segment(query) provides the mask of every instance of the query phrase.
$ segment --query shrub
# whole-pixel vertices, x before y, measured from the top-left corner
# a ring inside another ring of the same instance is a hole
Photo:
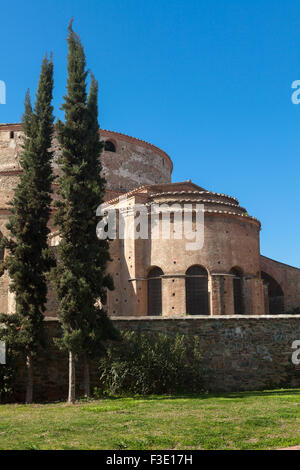
[[[181,335],[171,336],[160,333],[155,335],[151,334],[131,332],[122,333],[122,342],[111,344],[107,347],[107,354],[100,362],[99,368],[100,380],[100,388],[97,393],[120,394],[138,394],[142,395],[171,393],[198,392],[202,390],[201,358],[199,351],[199,341],[196,336],[188,339]]]
[[[13,391],[12,387],[13,381],[13,368],[9,365],[5,365],[1,364],[0,367],[0,403],[3,403],[9,400],[11,396]]]

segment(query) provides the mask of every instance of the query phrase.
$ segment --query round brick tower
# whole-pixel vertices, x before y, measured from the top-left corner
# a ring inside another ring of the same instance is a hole
[[[146,184],[170,183],[173,166],[171,159],[164,151],[149,143],[120,133],[104,130],[99,130],[100,138],[105,144],[101,157],[103,169],[103,175],[106,179],[107,185],[108,198],[113,197],[113,193],[125,193]],[[0,124],[0,203],[10,199],[12,194],[13,189],[17,183],[21,169],[19,165],[19,157],[21,149],[22,137],[23,133],[21,124]],[[56,162],[61,152],[60,145],[54,135],[53,141],[54,159],[53,166],[55,175],[59,173],[59,169]]]
[[[104,130],[99,130],[99,139],[104,142],[104,149],[101,155],[103,169],[102,173],[107,182],[106,200],[108,200],[147,184],[155,184],[170,183],[173,166],[170,157],[162,150],[147,142],[120,133]],[[23,133],[21,124],[0,124],[0,237],[8,234],[6,227],[9,215],[9,208],[8,203],[12,198],[22,170],[19,163],[22,146]],[[0,280],[0,312],[9,312],[13,310],[13,301],[8,291],[9,280],[6,273]],[[61,153],[61,148],[54,134],[52,147],[54,152],[53,168],[54,174],[59,175],[57,160]],[[56,186],[54,182],[54,200]]]

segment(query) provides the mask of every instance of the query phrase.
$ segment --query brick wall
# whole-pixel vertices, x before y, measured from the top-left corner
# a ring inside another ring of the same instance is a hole
[[[284,306],[286,312],[292,309],[300,306],[300,269],[295,267],[290,266],[280,262],[261,256],[261,271],[266,273],[272,277],[278,282],[282,289],[284,293]]]

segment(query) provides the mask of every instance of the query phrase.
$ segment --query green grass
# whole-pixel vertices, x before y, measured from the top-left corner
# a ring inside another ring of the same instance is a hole
[[[175,396],[156,396],[137,398],[109,398],[101,400],[81,401],[72,407],[62,403],[37,405],[0,405],[0,449],[122,449],[130,450],[141,449],[268,449],[300,445],[300,389],[257,392],[234,393],[219,395]]]

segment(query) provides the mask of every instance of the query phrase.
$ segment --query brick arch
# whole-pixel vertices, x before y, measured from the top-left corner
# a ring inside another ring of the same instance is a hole
[[[231,268],[230,273],[231,274],[238,276],[243,276],[244,272],[243,273],[243,269],[238,266],[235,266]]]
[[[267,297],[266,300],[268,303],[269,314],[279,314],[284,313],[284,292],[279,282],[272,276],[265,271],[261,271],[261,277],[264,283],[265,289],[265,293]]]
[[[186,313],[189,315],[209,315],[210,313],[209,291],[208,286],[208,270],[204,267],[200,265],[191,265],[186,271],[185,287],[186,293]]]
[[[153,316],[158,316],[162,315],[162,281],[161,277],[164,273],[160,267],[156,266],[153,266],[148,269],[147,278],[147,311],[148,315]]]
[[[115,153],[118,151],[118,147],[117,142],[115,139],[108,138],[108,139],[102,141],[104,145],[103,147],[103,151],[107,151],[110,152]]]

